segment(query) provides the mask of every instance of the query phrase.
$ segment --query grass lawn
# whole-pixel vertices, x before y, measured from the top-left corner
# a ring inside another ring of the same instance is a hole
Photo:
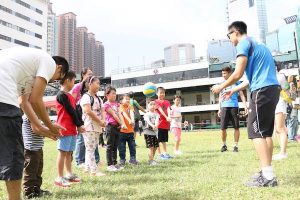
[[[289,156],[287,160],[277,161],[273,163],[274,168],[279,181],[279,186],[275,188],[248,188],[242,185],[248,178],[251,175],[259,169],[258,160],[254,151],[251,141],[247,139],[246,130],[242,129],[242,133],[239,145],[240,153],[232,153],[233,136],[231,129],[229,133],[228,143],[229,151],[224,153],[220,153],[221,141],[218,131],[206,131],[189,133],[183,134],[182,150],[185,154],[168,161],[161,161],[159,166],[155,166],[151,167],[147,165],[147,152],[143,137],[137,136],[137,159],[142,162],[138,167],[127,166],[123,171],[109,174],[105,177],[89,177],[74,166],[74,170],[84,181],[80,184],[73,184],[70,189],[65,189],[59,188],[53,185],[53,181],[56,176],[56,158],[57,154],[56,143],[47,139],[44,150],[44,171],[43,175],[44,179],[43,188],[51,191],[54,194],[49,198],[44,199],[111,199],[115,200],[122,199],[168,199],[172,200],[207,199],[276,199],[300,199],[299,189],[300,183],[300,143],[288,143],[288,150]],[[4,199],[7,197],[3,181],[0,185],[0,199]],[[173,153],[174,144],[172,134],[171,141],[168,147],[171,153]],[[105,151],[100,149],[101,157],[105,161]],[[277,141],[273,152],[277,153],[279,149]],[[106,166],[102,166],[101,171],[105,170]]]

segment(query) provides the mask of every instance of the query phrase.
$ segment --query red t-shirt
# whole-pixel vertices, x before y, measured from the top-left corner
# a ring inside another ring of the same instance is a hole
[[[158,108],[162,108],[162,109],[166,116],[168,116],[168,112],[167,111],[169,107],[170,109],[170,102],[167,100],[157,100],[159,99],[155,100],[155,102],[157,106],[157,108],[156,112],[158,113],[160,117],[159,119],[159,123],[158,128],[163,129],[168,129],[169,131],[170,127],[170,122],[168,122],[166,118],[162,115],[158,109]]]
[[[67,111],[64,106],[57,101],[56,100],[57,116],[57,123],[66,128],[66,131],[62,130],[60,132],[62,136],[70,136],[77,135],[76,126],[74,122],[73,123],[73,119],[71,116]],[[69,102],[74,109],[76,108],[75,100],[72,95],[68,93],[64,93],[66,96],[67,94],[68,100]]]

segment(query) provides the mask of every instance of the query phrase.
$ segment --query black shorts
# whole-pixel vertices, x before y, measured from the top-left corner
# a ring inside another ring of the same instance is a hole
[[[134,129],[135,134],[136,133],[139,132],[139,120],[135,120]]]
[[[268,86],[251,92],[250,99],[249,111],[248,122],[247,126],[249,139],[261,138],[272,137],[274,128],[275,109],[279,99],[280,90],[279,86]]]
[[[158,132],[158,142],[168,142],[168,131],[170,130],[166,129],[160,129],[159,127]]]
[[[230,121],[231,121],[234,129],[238,129],[239,127],[239,111],[238,107],[222,107],[221,110],[221,130],[223,130],[227,129],[229,122]]]
[[[18,180],[22,179],[22,175],[24,166],[24,147],[22,135],[22,117],[17,116],[15,117],[0,117],[0,174],[0,180]]]
[[[156,136],[154,135],[144,135],[145,140],[146,144],[147,149],[148,148],[152,148],[152,147],[156,148],[159,147],[159,144]]]

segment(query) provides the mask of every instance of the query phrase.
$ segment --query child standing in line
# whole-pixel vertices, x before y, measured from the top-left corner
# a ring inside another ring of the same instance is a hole
[[[107,165],[108,165],[107,170],[111,172],[117,171],[122,169],[124,168],[118,165],[117,164],[117,151],[119,142],[120,128],[125,129],[127,129],[126,124],[125,126],[122,119],[120,116],[119,104],[116,100],[116,88],[110,86],[106,88],[105,93],[107,100],[104,104],[104,109],[106,113],[105,117],[106,119],[106,131],[107,145],[106,149]]]
[[[80,101],[80,105],[83,111],[83,116],[85,131],[82,135],[84,139],[85,147],[86,151],[85,152],[85,172],[89,173],[93,176],[104,176],[105,174],[97,171],[97,166],[95,156],[95,150],[97,149],[99,142],[99,137],[102,132],[102,127],[105,127],[104,114],[103,103],[100,97],[97,96],[97,92],[99,91],[100,87],[100,82],[98,78],[94,76],[90,76],[88,80],[88,92],[83,95]]]
[[[61,81],[62,88],[58,93],[56,98],[57,102],[56,106],[57,108],[57,115],[58,113],[57,123],[62,125],[67,130],[63,130],[60,132],[61,136],[58,140],[58,147],[59,153],[57,159],[58,177],[55,179],[54,184],[61,187],[70,187],[71,182],[81,182],[80,178],[76,175],[72,173],[72,154],[75,149],[77,131],[81,133],[85,131],[83,126],[83,122],[78,115],[75,106],[75,101],[73,97],[69,92],[73,88],[76,76],[75,72],[69,71]],[[65,168],[67,173],[65,177],[63,176],[64,168]]]
[[[33,133],[29,119],[23,114],[22,132],[24,144],[25,149],[24,150],[25,161],[24,165],[23,182],[23,191],[26,198],[28,199],[40,197],[47,195],[52,195],[49,191],[42,190],[41,187],[42,183],[43,161],[43,154],[44,138],[34,133]]]
[[[170,114],[171,118],[171,126],[170,124],[171,131],[174,135],[175,141],[176,142],[175,147],[175,153],[176,155],[180,155],[183,153],[179,150],[179,146],[181,141],[181,124],[182,118],[180,106],[181,102],[181,96],[175,95],[173,101],[174,101],[174,105],[171,106],[171,110]]]
[[[134,110],[132,106],[130,104],[130,98],[128,94],[124,94],[121,99],[120,111],[122,120],[123,120],[127,128],[128,129],[121,129],[120,132],[120,136],[118,148],[119,152],[120,161],[120,165],[124,166],[126,161],[126,143],[127,141],[130,153],[130,158],[129,163],[133,165],[137,165],[139,163],[136,159],[136,146],[134,134],[134,126],[135,122],[134,117]]]
[[[145,123],[144,136],[146,144],[146,147],[149,148],[149,154],[148,152],[149,160],[149,165],[155,165],[159,164],[154,160],[155,153],[159,145],[157,138],[158,125],[159,121],[159,116],[155,111],[155,100],[154,102],[153,100],[148,103],[148,111],[144,116]]]
[[[165,97],[165,89],[162,87],[158,87],[157,89],[157,93],[158,99],[155,100],[155,101],[157,108],[156,112],[160,115],[158,129],[158,141],[160,145],[160,148],[158,148],[158,153],[162,153],[160,155],[160,159],[165,160],[172,158],[167,152],[168,132],[170,128],[170,122],[171,120],[169,116],[170,114],[170,103],[169,101],[164,99]],[[159,151],[162,149],[162,152]]]

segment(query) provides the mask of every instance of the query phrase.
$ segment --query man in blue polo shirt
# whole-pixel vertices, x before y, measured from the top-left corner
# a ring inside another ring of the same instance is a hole
[[[276,70],[272,55],[265,45],[258,43],[254,39],[247,36],[247,25],[241,21],[235,21],[228,28],[229,33],[227,35],[237,50],[236,69],[226,81],[220,85],[214,85],[211,92],[218,93],[225,88],[235,83],[246,73],[249,83],[251,95],[250,100],[248,122],[248,137],[252,140],[260,161],[261,168],[260,172],[251,177],[250,181],[246,183],[246,186],[253,187],[272,187],[277,186],[277,180],[273,173],[272,162],[272,158],[273,144],[272,137],[274,126],[275,109],[279,98],[280,88],[276,76]],[[227,96],[231,95],[235,92],[242,89],[248,85],[243,83],[231,90]]]
[[[220,107],[218,113],[218,115],[221,119],[221,136],[223,144],[222,149],[221,147],[221,152],[223,152],[227,151],[226,138],[227,140],[227,133],[226,129],[228,128],[229,122],[230,120],[234,129],[234,141],[233,152],[238,152],[238,144],[240,135],[239,126],[239,109],[238,98],[239,94],[240,96],[245,108],[245,114],[249,113],[248,112],[246,103],[246,99],[244,95],[243,91],[236,92],[227,100],[222,98],[223,94],[230,90],[234,87],[240,84],[240,82],[238,81],[232,85],[222,90],[219,97],[219,103]],[[222,76],[225,82],[230,76],[232,71],[230,66],[227,66],[222,69]]]

